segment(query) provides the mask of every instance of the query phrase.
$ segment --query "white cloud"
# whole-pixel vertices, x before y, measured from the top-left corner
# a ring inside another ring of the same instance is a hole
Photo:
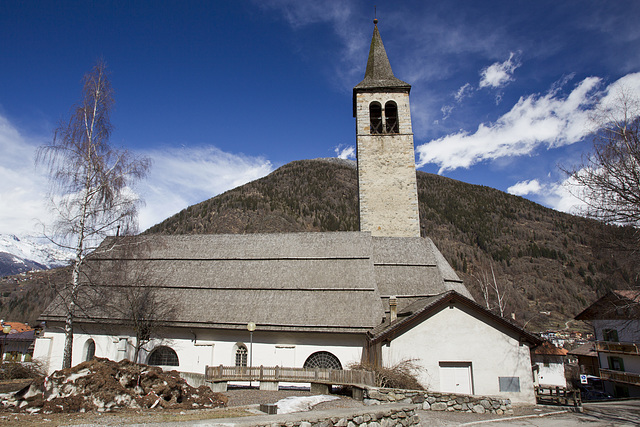
[[[141,209],[139,219],[141,231],[157,223],[193,204],[205,200],[223,192],[267,175],[274,169],[270,161],[264,158],[224,152],[212,146],[170,148],[145,152],[153,161],[149,177],[136,188],[147,205]]]
[[[474,90],[474,87],[469,83],[464,84],[466,85],[461,86],[455,94],[454,96],[455,100],[459,103],[460,102],[465,98],[471,96]]]
[[[556,210],[573,214],[580,214],[586,206],[582,201],[574,195],[579,193],[579,189],[573,178],[569,177],[563,181],[542,183],[537,179],[521,181],[511,186],[507,189],[508,193],[519,196],[526,196]]]
[[[344,146],[340,145],[334,148],[334,152],[335,152],[337,157],[341,159],[349,159],[354,160],[356,159],[355,152],[355,147],[353,146],[347,146],[343,148],[343,147]]]
[[[551,148],[572,144],[581,140],[589,132],[591,123],[589,117],[600,98],[603,104],[609,103],[620,85],[640,97],[640,72],[625,76],[612,84],[602,92],[596,91],[602,80],[596,77],[589,77],[580,82],[568,96],[561,97],[556,87],[543,96],[535,94],[520,98],[516,105],[494,123],[481,123],[475,132],[460,131],[431,141],[416,148],[418,156],[417,167],[430,163],[440,165],[439,173],[460,168],[468,168],[478,162],[512,156],[530,155],[540,146]]]
[[[43,201],[47,181],[44,175],[37,170],[34,165],[35,148],[46,142],[42,139],[28,137],[22,134],[11,124],[7,118],[0,116],[0,166],[0,233],[25,235],[35,233],[37,220],[45,220],[49,214]]]
[[[443,121],[447,119],[451,114],[454,108],[453,106],[449,105],[441,106],[442,118]]]
[[[513,80],[513,73],[521,64],[520,62],[513,52],[512,52],[507,60],[501,63],[497,62],[482,70],[481,73],[481,79],[479,85],[480,88],[488,87],[495,88],[503,87],[508,83]]]
[[[145,200],[146,206],[141,208],[139,217],[140,229],[144,230],[186,207],[268,174],[273,170],[273,166],[267,159],[223,152],[213,146],[176,149],[170,148],[142,153],[151,157],[154,161],[148,178],[137,185],[133,190]],[[31,138],[24,135],[4,117],[0,116],[0,169],[0,233],[27,235],[37,234],[42,231],[36,226],[39,222],[50,224],[52,218],[46,203],[47,178],[43,171],[34,167],[34,155],[37,147],[47,142],[47,137]]]
[[[542,187],[537,179],[522,181],[510,186],[507,190],[508,193],[519,196],[524,196],[532,193],[536,194],[539,193]]]

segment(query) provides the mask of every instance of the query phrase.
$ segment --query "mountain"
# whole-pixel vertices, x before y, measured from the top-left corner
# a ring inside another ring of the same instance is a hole
[[[626,257],[603,247],[602,236],[622,234],[623,230],[605,226],[592,220],[555,211],[530,201],[488,187],[473,185],[440,176],[417,172],[421,228],[424,235],[431,238],[461,277],[478,302],[499,312],[495,291],[488,290],[488,298],[484,298],[481,283],[496,283],[505,303],[503,315],[513,317],[530,330],[569,328],[575,315],[607,290],[633,285],[634,262],[625,262]],[[332,159],[317,159],[291,162],[267,176],[192,206],[150,228],[144,233],[176,234],[341,231],[358,230],[357,174],[355,162]]]
[[[14,235],[4,234],[0,234],[0,277],[7,276],[34,270],[44,270],[63,266],[67,264],[72,255],[68,252],[59,248],[47,241],[33,237],[28,237],[20,238]]]
[[[638,274],[635,258],[606,246],[604,237],[624,238],[624,229],[606,226],[592,220],[555,211],[530,201],[487,187],[474,185],[418,171],[417,176],[422,233],[431,238],[464,281],[478,303],[486,305],[481,283],[497,283],[504,304],[503,315],[512,317],[529,331],[553,329],[590,330],[586,325],[572,320],[575,315],[608,290],[632,286]],[[358,230],[358,205],[357,172],[355,162],[336,159],[316,159],[288,163],[265,177],[189,207],[144,232],[149,234],[254,233],[342,231]],[[54,270],[24,273],[15,276],[0,278],[0,317],[32,323],[54,295],[52,285],[70,278],[68,267]],[[499,313],[495,292],[490,289],[486,292],[490,309]]]

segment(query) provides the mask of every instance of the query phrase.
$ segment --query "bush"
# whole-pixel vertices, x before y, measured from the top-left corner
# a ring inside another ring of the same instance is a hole
[[[43,366],[37,361],[32,362],[5,362],[0,365],[0,380],[27,379],[45,376]]]
[[[378,366],[374,366],[366,364],[354,364],[349,366],[350,369],[355,369],[366,370],[374,372],[376,384],[378,387],[414,390],[424,390],[418,379],[418,375],[425,369],[417,364],[417,359],[405,359],[390,367]]]

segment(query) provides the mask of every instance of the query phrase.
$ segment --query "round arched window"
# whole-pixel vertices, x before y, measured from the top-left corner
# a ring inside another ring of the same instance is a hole
[[[339,360],[336,356],[329,352],[324,351],[320,351],[312,354],[308,357],[303,366],[305,368],[336,369],[338,370],[343,369]]]
[[[161,346],[155,348],[150,354],[148,363],[149,365],[174,366],[179,366],[179,362],[178,357],[175,351],[169,347],[165,346]]]

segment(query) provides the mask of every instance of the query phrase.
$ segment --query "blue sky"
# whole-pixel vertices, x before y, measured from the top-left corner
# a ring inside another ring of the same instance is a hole
[[[245,1],[223,2],[187,1],[145,1],[0,1],[0,233],[36,233],[35,219],[49,221],[45,205],[46,178],[33,166],[33,149],[49,141],[57,124],[80,98],[82,77],[100,57],[107,62],[115,92],[113,144],[152,157],[155,163],[149,178],[134,189],[147,200],[140,217],[142,230],[188,206],[259,177],[292,160],[347,155],[355,142],[355,124],[352,115],[352,88],[362,80],[373,28],[373,4],[377,5],[379,28],[395,75],[412,85],[411,101],[416,159],[419,169],[521,195],[550,207],[570,211],[574,203],[568,196],[557,164],[574,165],[588,149],[589,112],[621,86],[640,95],[640,29],[635,18],[640,14],[638,1],[401,1]]]

